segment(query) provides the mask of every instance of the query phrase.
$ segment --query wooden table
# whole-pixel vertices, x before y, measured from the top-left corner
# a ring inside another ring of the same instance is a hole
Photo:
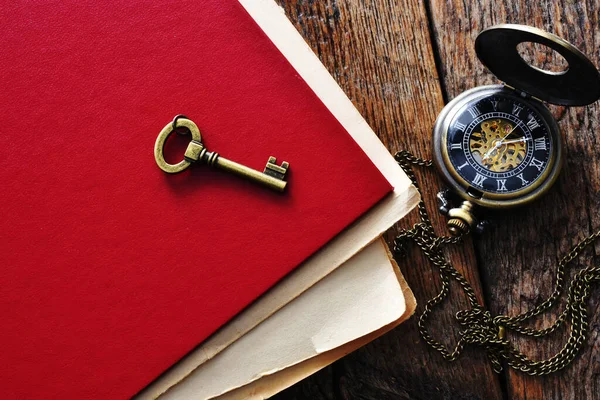
[[[430,0],[278,0],[291,20],[391,152],[407,149],[423,157],[431,158],[431,132],[435,118],[446,102],[466,89],[498,81],[479,63],[474,51],[474,38],[482,29],[498,23],[522,23],[546,29],[568,39],[600,66],[600,0],[512,0],[507,2]],[[552,107],[566,141],[566,163],[559,181],[545,198],[531,206],[506,213],[483,236],[472,239],[448,252],[448,257],[474,286],[480,298],[494,313],[516,314],[532,307],[551,294],[557,259],[585,235],[600,227],[600,118],[600,104],[569,109]],[[536,378],[506,370],[501,374],[494,373],[480,349],[468,348],[461,359],[453,363],[446,362],[419,338],[415,317],[376,341],[278,395],[277,399],[512,399],[600,399],[600,287],[590,298],[591,332],[586,346],[570,368],[551,376]],[[411,249],[410,261],[401,262],[401,268],[420,303],[417,313],[421,312],[423,303],[439,290],[439,278],[417,249]],[[433,319],[431,331],[448,344],[456,343],[458,328],[453,313],[467,305],[464,297],[454,285],[451,298]],[[550,340],[540,341],[510,338],[532,357],[541,358],[561,348],[567,333],[562,328]],[[420,174],[425,200],[431,210],[435,210],[435,194],[441,186],[434,173],[427,171]],[[600,244],[573,263],[573,269],[590,262],[597,264]],[[559,311],[555,309],[542,318],[537,327],[552,323]],[[405,228],[418,220],[414,213],[399,225]],[[436,215],[435,223],[439,233],[444,232],[443,219]],[[536,61],[542,63],[549,61],[540,52]]]

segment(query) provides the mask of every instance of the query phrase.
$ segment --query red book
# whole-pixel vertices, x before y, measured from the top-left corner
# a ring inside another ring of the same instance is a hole
[[[0,121],[6,130],[0,141],[2,223],[0,227],[0,301],[2,314],[0,379],[4,398],[106,399],[131,397],[389,193],[391,186],[245,11],[235,0],[213,0],[176,2],[160,0],[151,3],[67,1],[49,3],[6,3],[2,9],[0,74],[3,89],[0,93]],[[167,175],[158,168],[153,157],[154,140],[166,123],[181,112],[198,124],[208,149],[256,169],[262,169],[271,154],[290,163],[289,185],[282,195],[207,166],[194,166],[180,175]]]

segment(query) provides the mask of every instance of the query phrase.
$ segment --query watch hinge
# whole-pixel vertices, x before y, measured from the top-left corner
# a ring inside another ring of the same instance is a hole
[[[526,92],[519,89],[517,89],[503,82],[503,86],[508,89],[514,92],[518,96],[525,99],[532,100],[536,100],[540,102],[542,102],[542,100],[538,98],[533,96]]]

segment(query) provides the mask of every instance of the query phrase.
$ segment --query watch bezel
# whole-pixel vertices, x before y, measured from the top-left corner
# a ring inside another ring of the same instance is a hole
[[[484,207],[493,208],[509,208],[527,204],[534,201],[547,192],[557,179],[563,163],[563,147],[559,128],[549,110],[539,101],[533,98],[522,98],[517,92],[502,85],[488,85],[474,88],[464,92],[447,104],[439,115],[434,126],[433,134],[434,164],[448,186],[464,199]],[[472,187],[456,170],[450,161],[447,150],[447,144],[448,130],[452,121],[457,113],[468,103],[494,95],[499,95],[517,98],[538,112],[545,124],[554,145],[545,171],[536,179],[536,183],[521,190],[506,194],[498,194],[483,192],[476,188],[478,193],[482,193],[481,197],[475,197],[468,192]]]

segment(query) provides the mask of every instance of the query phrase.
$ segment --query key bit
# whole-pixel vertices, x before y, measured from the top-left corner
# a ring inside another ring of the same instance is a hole
[[[289,163],[284,161],[281,165],[277,165],[276,161],[276,157],[270,156],[263,172],[263,173],[278,179],[285,180],[288,168],[289,168]]]

